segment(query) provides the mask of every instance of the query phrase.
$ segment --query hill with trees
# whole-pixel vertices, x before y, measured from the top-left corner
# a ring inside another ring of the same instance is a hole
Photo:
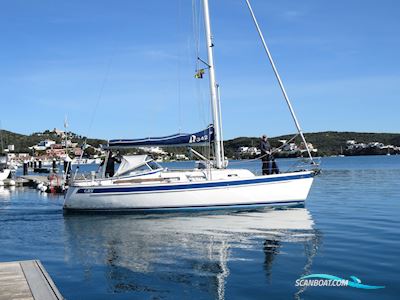
[[[328,132],[306,133],[305,136],[307,142],[312,143],[314,147],[318,149],[318,155],[320,156],[339,155],[346,147],[346,141],[351,140],[355,140],[361,143],[380,142],[386,145],[400,146],[400,133],[370,133],[350,132],[346,132],[326,131]],[[234,156],[235,151],[241,146],[251,147],[252,146],[259,147],[260,139],[259,137],[239,137],[234,139],[228,140],[224,142],[226,155],[230,157]],[[295,134],[269,138],[270,142],[273,147],[278,147],[282,144],[278,140],[290,140]],[[301,142],[301,139],[298,135],[294,141],[298,146]]]
[[[306,141],[313,144],[314,148],[318,148],[318,155],[323,156],[341,154],[341,151],[345,149],[347,140],[355,140],[361,143],[379,142],[388,145],[400,146],[400,133],[371,133],[347,132],[327,131],[327,132],[305,133]],[[0,138],[0,143],[2,142],[3,147],[7,147],[7,145],[15,145],[15,152],[29,152],[29,147],[34,145],[43,140],[50,139],[60,143],[62,139],[53,132],[47,130],[43,132],[37,132],[30,135],[26,135],[15,133],[5,130],[1,130]],[[239,147],[243,146],[252,147],[259,147],[260,137],[240,137],[224,141],[226,157],[234,157],[235,153]],[[294,135],[285,135],[269,138],[270,142],[273,147],[278,147],[282,144],[278,140],[290,140]],[[73,133],[68,133],[69,137],[72,141],[81,144],[85,141],[86,137]],[[97,147],[101,144],[105,144],[107,141],[103,139],[98,139],[88,138],[87,143],[93,146]],[[298,135],[294,141],[298,145],[302,142]],[[171,151],[171,149],[166,151]]]
[[[0,150],[1,152],[1,147],[5,148],[9,145],[14,145],[15,149],[15,152],[30,152],[29,147],[35,145],[41,141],[48,139],[53,140],[57,143],[61,143],[62,140],[63,139],[56,134],[47,130],[43,132],[37,132],[30,135],[25,135],[4,130],[0,130]],[[70,132],[72,133],[68,133],[68,137],[72,142],[81,144],[85,141],[86,137],[77,134]],[[107,140],[88,138],[87,143],[97,148],[100,144],[105,144]]]

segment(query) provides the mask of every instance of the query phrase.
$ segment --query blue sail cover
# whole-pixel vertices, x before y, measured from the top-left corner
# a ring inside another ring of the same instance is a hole
[[[160,137],[150,137],[139,139],[126,139],[110,140],[108,144],[108,149],[132,148],[136,147],[151,146],[173,147],[180,146],[200,146],[208,144],[214,140],[214,130],[213,125],[209,125],[207,129],[196,133],[190,134],[181,133],[168,136]]]

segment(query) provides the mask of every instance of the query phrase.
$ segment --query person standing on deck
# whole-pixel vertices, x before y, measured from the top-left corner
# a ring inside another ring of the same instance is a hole
[[[262,175],[269,175],[270,173],[270,168],[271,152],[271,148],[270,144],[266,135],[264,135],[266,134],[262,135],[260,143],[261,156],[262,164]]]
[[[115,165],[116,161],[118,163],[122,162],[117,158],[119,157],[112,155],[114,154],[110,151],[109,150],[108,158],[105,158],[101,163],[99,166],[99,169],[103,166],[106,161],[106,165],[105,176],[108,177],[113,177],[115,173]]]

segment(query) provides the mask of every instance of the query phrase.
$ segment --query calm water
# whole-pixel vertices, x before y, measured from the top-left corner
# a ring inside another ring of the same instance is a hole
[[[326,158],[322,160],[323,173],[316,178],[305,208],[208,215],[165,215],[157,216],[111,215],[64,216],[62,212],[63,197],[43,194],[31,189],[0,189],[0,261],[40,259],[66,299],[301,299],[400,299],[400,156],[368,157]],[[379,291],[339,287],[295,287],[295,281],[304,274],[325,273],[348,279],[352,275],[357,276],[366,284],[387,286]],[[237,164],[237,167],[259,168],[259,162]],[[293,160],[280,161],[281,167],[292,166]]]

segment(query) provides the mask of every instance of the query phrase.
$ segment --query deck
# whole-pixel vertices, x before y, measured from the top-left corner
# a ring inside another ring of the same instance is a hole
[[[19,300],[59,300],[64,299],[60,293],[52,280],[39,260],[31,260],[29,261],[21,261],[0,263],[0,300],[18,299]]]

